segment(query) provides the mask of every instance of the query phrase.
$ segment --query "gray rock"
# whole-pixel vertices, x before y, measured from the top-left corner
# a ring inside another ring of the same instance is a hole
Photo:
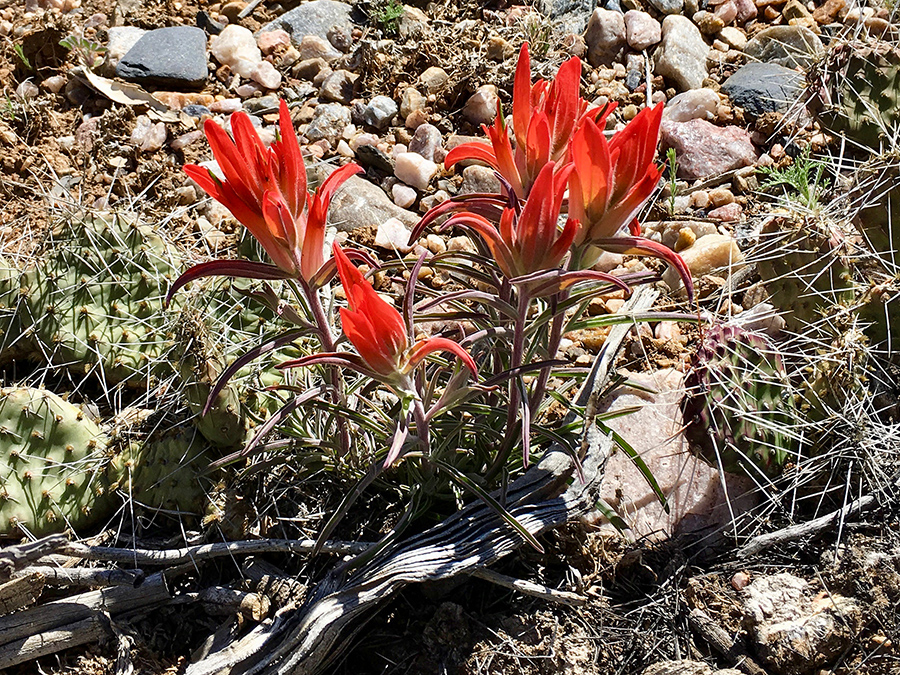
[[[661,13],[667,15],[678,14],[682,12],[684,5],[684,0],[649,0],[649,3]]]
[[[865,610],[855,599],[845,597],[832,590],[817,593],[809,582],[787,573],[758,577],[743,590],[744,619],[756,653],[760,656],[768,671],[783,675],[812,672],[834,661],[851,643],[866,620]]]
[[[749,61],[757,61],[773,63],[790,68],[798,67],[805,68],[819,60],[824,54],[824,47],[819,37],[809,29],[803,26],[792,26],[775,26],[762,30],[751,39],[745,47],[744,52]]]
[[[174,26],[146,32],[123,57],[116,66],[116,74],[120,77],[145,84],[173,87],[202,87],[206,80],[208,71],[206,49],[207,44],[206,35],[203,30],[192,26]]]
[[[395,101],[388,96],[379,95],[372,98],[366,107],[363,113],[364,122],[380,130],[382,130],[389,126],[393,117],[398,113],[399,107]]]
[[[682,123],[662,120],[660,141],[663,149],[675,148],[678,164],[678,177],[693,180],[720,174],[733,169],[754,164],[757,157],[755,149],[746,130],[736,126],[718,127],[703,119],[694,119]]]
[[[351,5],[334,0],[314,0],[303,3],[262,27],[261,32],[282,29],[291,35],[292,41],[295,45],[299,45],[305,35],[315,35],[327,40],[334,27],[341,29],[352,30],[351,13]]]
[[[304,135],[312,142],[325,139],[333,144],[339,139],[345,127],[351,123],[350,109],[338,103],[329,103],[316,106],[314,114]]]
[[[124,55],[130,50],[147,31],[141,28],[132,26],[115,26],[108,29],[108,39],[106,56],[101,68],[101,73],[109,76],[115,74],[115,68]]]
[[[465,168],[462,173],[463,180],[459,190],[460,195],[467,194],[490,193],[495,194],[501,192],[501,184],[499,180],[496,176],[494,170],[488,167],[478,165],[474,165]]]
[[[681,90],[687,90],[699,88],[708,74],[706,61],[709,48],[696,25],[684,16],[669,15],[662,22],[662,41],[655,54],[655,69],[657,73],[675,82]]]
[[[744,109],[751,119],[758,117],[767,112],[785,112],[797,98],[804,85],[804,77],[796,71],[773,63],[751,63],[742,67],[722,84],[721,91],[728,95],[733,104]]]
[[[595,6],[595,0],[544,0],[540,9],[544,15],[555,21],[562,31],[578,34],[583,32]]]
[[[396,218],[405,225],[412,226],[418,222],[419,216],[412,212],[397,206],[381,188],[360,176],[351,176],[334,195],[328,213],[328,223],[343,232],[349,232],[364,227],[377,226],[392,218]],[[320,170],[324,172],[325,165],[319,165]]]
[[[320,92],[320,96],[326,100],[348,103],[354,98],[355,87],[358,76],[350,71],[342,69],[331,73],[325,77],[321,85]]]
[[[617,61],[622,57],[626,43],[626,27],[624,17],[620,12],[597,8],[591,16],[584,36],[588,51],[588,60],[592,66],[608,66]]]

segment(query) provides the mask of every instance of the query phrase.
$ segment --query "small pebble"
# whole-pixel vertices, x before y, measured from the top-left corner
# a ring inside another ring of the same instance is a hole
[[[415,152],[401,152],[395,156],[395,174],[398,179],[417,189],[424,190],[438,171],[438,165]]]
[[[408,208],[414,203],[417,197],[416,191],[412,188],[402,183],[395,183],[391,189],[391,192],[394,203],[403,208]]]
[[[447,250],[447,245],[442,237],[434,233],[430,233],[424,239],[424,244],[426,248],[434,254],[440,254]]]
[[[413,247],[409,245],[410,231],[398,218],[389,218],[380,225],[377,229],[374,242],[376,247],[388,250],[395,250],[402,254],[408,253]]]
[[[204,105],[191,104],[182,108],[182,112],[192,117],[201,118],[212,114],[211,110]]]
[[[230,114],[241,110],[242,104],[240,98],[229,98],[215,101],[209,105],[209,109],[212,113],[221,114]]]
[[[697,238],[694,232],[691,228],[683,228],[679,231],[678,238],[675,243],[674,251],[679,252],[693,245]]]
[[[734,194],[727,188],[720,187],[709,191],[708,196],[714,206],[717,207],[725,205],[734,202]]]
[[[172,141],[171,146],[172,149],[178,151],[199,140],[204,137],[204,132],[200,129],[195,129],[179,136]]]
[[[56,94],[60,92],[66,83],[66,77],[59,75],[55,75],[46,79],[41,82],[41,86],[52,93]]]

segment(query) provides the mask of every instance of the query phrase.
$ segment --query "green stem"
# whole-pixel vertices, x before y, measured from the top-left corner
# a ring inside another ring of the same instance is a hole
[[[520,402],[520,393],[515,377],[509,381],[509,398],[505,437],[502,445],[492,465],[488,470],[484,478],[488,483],[495,478],[506,464],[513,450],[518,433],[517,415]],[[522,365],[525,343],[526,322],[531,299],[525,289],[519,289],[517,316],[515,321],[513,347],[509,368],[514,369]]]

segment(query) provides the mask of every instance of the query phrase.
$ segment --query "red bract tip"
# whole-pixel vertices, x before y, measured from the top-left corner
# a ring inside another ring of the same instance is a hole
[[[261,244],[275,264],[289,276],[310,281],[323,264],[324,231],[328,204],[333,193],[345,179],[362,170],[356,164],[350,164],[334,172],[325,182],[319,192],[310,199],[307,192],[306,170],[287,104],[281,100],[279,110],[279,139],[268,148],[264,146],[248,115],[238,111],[230,117],[233,139],[212,120],[207,120],[204,128],[215,158],[225,178],[221,180],[208,170],[196,165],[185,165],[185,172],[207,193],[228,208],[237,220],[242,223]]]

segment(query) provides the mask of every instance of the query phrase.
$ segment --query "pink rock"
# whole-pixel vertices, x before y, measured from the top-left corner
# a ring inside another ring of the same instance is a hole
[[[287,47],[291,46],[291,39],[289,34],[282,29],[278,29],[270,31],[265,31],[258,34],[257,39],[257,46],[264,55],[269,55],[279,47],[283,46]]]
[[[738,12],[737,7],[733,0],[728,0],[715,8],[715,15],[721,19],[725,25],[727,25],[734,21]]]
[[[658,43],[661,39],[661,24],[648,13],[638,10],[628,10],[624,16],[627,43],[634,50],[639,51]]]
[[[736,203],[729,203],[711,210],[708,214],[709,218],[725,222],[734,222],[740,220],[742,213],[742,208],[740,204]]]
[[[629,379],[659,393],[652,394],[635,389],[623,388],[602,406],[601,410],[615,410],[633,406],[639,408],[636,412],[609,420],[605,423],[629,442],[647,464],[668,500],[670,512],[665,512],[641,473],[623,451],[618,451],[608,461],[600,496],[628,525],[636,537],[648,536],[654,538],[709,528],[722,528],[730,523],[732,510],[736,517],[748,510],[759,500],[751,493],[754,486],[750,479],[725,473],[725,487],[723,491],[718,471],[690,453],[682,432],[683,425],[680,402],[684,390],[683,375],[672,368],[649,373],[626,373]]]
[[[736,19],[739,24],[743,24],[757,17],[758,10],[754,0],[731,0],[734,2],[737,12]]]
[[[661,126],[661,141],[663,150],[674,147],[678,158],[678,177],[689,180],[708,177],[734,169],[755,164],[758,155],[747,131],[737,126],[719,127],[702,119],[694,119],[686,122],[676,122],[664,120]]]

